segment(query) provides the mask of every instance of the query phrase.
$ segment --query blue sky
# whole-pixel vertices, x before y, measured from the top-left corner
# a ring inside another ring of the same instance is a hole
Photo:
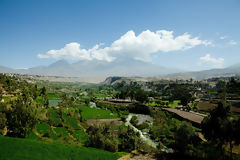
[[[198,0],[200,1],[184,0],[87,0],[83,1],[69,0],[0,0],[0,65],[16,68],[27,68],[40,65],[47,65],[63,58],[73,60],[90,60],[95,59],[108,61],[112,61],[117,58],[130,57],[140,60],[145,60],[151,63],[158,64],[162,66],[187,70],[201,70],[205,69],[226,67],[240,62],[240,1],[236,0]],[[97,49],[93,47],[98,44],[102,44]],[[158,34],[160,30],[162,37]],[[166,37],[170,34],[172,37]],[[122,48],[117,51],[116,48]],[[155,36],[157,40],[153,40]],[[175,40],[178,38],[183,40]]]

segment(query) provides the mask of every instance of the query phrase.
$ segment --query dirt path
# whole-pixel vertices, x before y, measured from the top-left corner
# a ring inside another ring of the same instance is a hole
[[[85,122],[89,125],[94,125],[105,124],[103,123],[107,124],[120,125],[122,124],[122,122],[120,118],[117,118],[113,119],[89,119]]]
[[[119,102],[115,102],[103,100],[99,100],[97,101],[103,103],[108,104],[117,105],[124,106],[128,106],[132,104],[131,102],[127,102],[123,103]]]

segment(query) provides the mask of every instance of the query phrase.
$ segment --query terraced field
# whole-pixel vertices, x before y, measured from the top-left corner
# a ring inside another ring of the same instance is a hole
[[[90,119],[108,119],[117,118],[119,117],[117,113],[111,113],[111,111],[110,110],[106,110],[97,108],[92,108],[85,106],[81,106],[82,113],[81,114],[83,118],[87,120]]]

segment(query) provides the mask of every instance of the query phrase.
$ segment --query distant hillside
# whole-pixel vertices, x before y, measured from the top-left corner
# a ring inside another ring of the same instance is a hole
[[[117,83],[122,83],[120,82],[124,81],[128,84],[130,84],[132,82],[139,82],[137,83],[142,84],[146,82],[164,81],[168,81],[171,80],[175,81],[177,79],[185,80],[189,80],[191,78],[178,77],[180,78],[172,77],[122,77],[114,76],[112,77],[107,77],[102,83],[102,84],[109,85],[113,85]]]
[[[0,73],[12,73],[16,72],[16,70],[6,67],[2,66],[0,66]]]
[[[188,72],[172,74],[167,75],[166,77],[179,77],[191,78],[199,80],[211,78],[216,77],[227,77],[236,76],[240,76],[240,65],[235,65],[233,66],[221,69],[214,69],[201,71],[193,72]]]
[[[60,60],[48,66],[43,66],[35,67],[27,69],[13,69],[1,66],[0,67],[0,73],[13,73],[35,75],[47,76],[70,77],[76,77],[76,79],[70,81],[91,82],[95,83],[104,81],[108,77],[134,77],[135,79],[141,77],[141,81],[145,81],[146,77],[152,77],[146,80],[153,79],[187,79],[191,78],[199,80],[215,77],[221,77],[240,76],[240,64],[235,65],[227,68],[219,69],[215,69],[193,72],[183,72],[182,70],[166,68],[164,67],[149,63],[132,59],[124,60],[119,59],[112,62],[99,61],[95,60],[89,61],[80,61],[71,64],[64,60]],[[58,78],[57,81],[61,80],[65,80],[65,78]],[[53,79],[50,77],[46,78],[47,79]]]

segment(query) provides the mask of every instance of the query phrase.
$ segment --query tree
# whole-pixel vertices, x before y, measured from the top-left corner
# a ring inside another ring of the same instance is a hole
[[[221,93],[223,89],[226,85],[226,83],[224,81],[220,80],[219,80],[216,85],[216,88],[217,92]]]
[[[185,106],[191,101],[192,101],[192,96],[190,92],[191,90],[191,86],[180,84],[171,84],[170,87],[171,88],[170,93],[167,94],[172,95],[172,97],[170,99],[180,100],[182,105]]]
[[[139,89],[138,89],[135,94],[135,99],[140,102],[143,103],[143,102],[147,102],[148,100],[148,96],[147,92],[143,91],[145,90]]]
[[[121,128],[119,132],[119,137],[121,140],[121,145],[120,143],[119,148],[122,150],[120,151],[124,151],[128,152],[134,150],[138,147],[138,133],[137,133],[132,129],[128,126],[127,128]]]
[[[238,81],[236,80],[232,77],[228,83],[227,86],[227,92],[230,93],[240,94],[240,83],[238,79]]]
[[[0,102],[0,134],[4,134],[2,135],[6,134],[4,132],[4,130],[7,126],[7,122],[6,113],[5,112],[7,111],[6,106],[6,104]]]
[[[86,145],[90,147],[94,147],[104,149],[113,152],[117,152],[118,150],[118,143],[116,135],[113,134],[113,132],[112,128],[108,125],[96,125],[94,126],[90,126],[87,130],[88,135],[89,133],[89,138],[87,142],[86,141]]]
[[[225,102],[219,102],[217,107],[211,111],[209,116],[204,118],[204,119],[201,125],[202,130],[202,134],[203,132],[205,138],[211,142],[212,144],[216,144],[223,154],[223,147],[222,149],[223,144],[229,144],[230,148],[231,156],[232,159],[232,150],[234,143],[239,144],[240,140],[239,138],[240,130],[239,128],[240,120],[234,120],[230,115],[230,107],[228,104],[227,106]]]
[[[0,102],[2,99],[2,90],[0,88]]]
[[[185,122],[178,126],[175,133],[174,134],[174,139],[175,141],[173,145],[174,149],[180,154],[188,154],[189,151],[190,153],[192,149],[193,151],[193,147],[195,139],[195,133],[190,123]]]
[[[35,101],[38,95],[38,89],[37,84],[35,84],[32,90],[33,94],[33,98]]]
[[[42,87],[40,93],[42,95],[46,95],[46,87]]]
[[[40,96],[41,95],[43,99],[43,103],[46,108],[49,106],[49,99],[48,99],[46,87],[42,87],[40,92]]]
[[[8,131],[9,129],[8,135],[14,137],[20,137],[24,138],[25,137],[30,133],[37,123],[38,121],[38,112],[36,107],[34,103],[29,103],[27,102],[23,103],[23,99],[19,98],[13,105],[13,110],[9,110],[6,112]]]
[[[171,139],[172,139],[174,135],[172,131],[173,128],[177,128],[175,127],[175,123],[173,124],[171,124],[169,118],[165,112],[161,111],[157,111],[154,115],[154,120],[153,125],[151,129],[151,132],[152,138],[158,141],[159,141],[165,145],[169,145],[171,142],[170,138]]]

